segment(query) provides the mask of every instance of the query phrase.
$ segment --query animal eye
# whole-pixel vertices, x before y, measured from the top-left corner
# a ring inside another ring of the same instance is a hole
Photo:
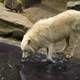
[[[31,40],[28,40],[28,46],[31,42]]]

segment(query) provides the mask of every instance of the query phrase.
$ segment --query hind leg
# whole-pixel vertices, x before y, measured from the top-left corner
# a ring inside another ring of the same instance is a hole
[[[66,44],[64,46],[59,52],[65,52],[67,49],[69,45],[69,41],[70,37],[69,36],[65,38],[66,42]]]
[[[69,46],[71,47],[70,56],[66,56],[69,57],[70,57],[70,58],[74,56],[74,53],[75,51],[78,46],[80,39],[79,35],[78,37],[77,35],[75,39],[73,39],[73,44]]]
[[[65,57],[69,59],[70,58],[73,56],[71,53],[67,54],[69,52],[66,52],[68,49],[70,45],[70,41],[68,40],[70,40],[70,36],[66,38],[66,46],[64,50]],[[66,53],[66,54],[65,55],[65,53]]]
[[[64,51],[65,57],[69,59],[69,58],[72,58],[74,54],[75,43],[77,43],[78,42],[78,40],[76,40],[77,37],[76,36],[75,34],[71,34],[69,40],[66,40],[66,42],[68,44],[68,46],[65,51]],[[75,38],[75,39],[74,39]],[[69,41],[70,40],[70,41]]]
[[[72,56],[73,55],[69,53],[68,55],[66,51],[68,50],[68,49],[70,45],[70,36],[69,36],[65,38],[66,42],[65,46],[58,52],[63,52],[65,57],[67,58],[71,58]]]
[[[69,40],[69,46],[66,51],[65,54],[66,58],[72,58],[74,55],[75,48],[76,48],[78,43],[79,43],[80,38],[77,33],[73,32],[70,34],[70,40],[69,38],[70,42]]]

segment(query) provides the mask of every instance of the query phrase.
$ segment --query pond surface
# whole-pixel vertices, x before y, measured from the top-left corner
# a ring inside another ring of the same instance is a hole
[[[46,59],[46,56],[41,54],[39,54],[32,56],[28,57],[24,63],[22,65],[21,71],[20,72],[22,80],[80,80],[80,64],[76,62],[73,61],[75,60],[68,60],[62,57],[56,58],[53,59],[54,63]]]
[[[16,65],[18,65],[20,61],[21,57],[21,49],[19,47],[11,45],[1,42],[0,43],[0,80],[20,80],[20,76],[17,68],[16,69]]]
[[[11,45],[0,42],[0,80],[80,80],[80,63],[79,63],[80,61],[74,60],[73,59],[69,60],[68,60],[63,57],[53,58],[53,61],[55,62],[52,62],[46,59],[46,56],[40,53],[35,55],[30,56],[22,62],[21,61],[21,54],[22,52],[20,48],[16,46]]]

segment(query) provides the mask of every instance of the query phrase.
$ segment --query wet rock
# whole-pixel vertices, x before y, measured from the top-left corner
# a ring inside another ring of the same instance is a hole
[[[40,63],[38,62],[42,63],[40,62],[46,62],[47,60],[46,55],[41,53],[36,53],[38,54],[31,55],[21,61],[24,63],[24,62],[29,63],[27,62],[32,63]]]
[[[54,58],[53,57],[53,61],[48,60],[45,54],[37,53],[37,54],[29,56],[28,57],[24,59],[24,62],[22,59],[22,63],[23,65],[22,66],[24,70],[25,68],[23,67],[27,66],[26,67],[30,66],[29,67],[33,66],[31,67],[35,69],[33,70],[37,69],[35,70],[42,72],[44,71],[46,73],[47,73],[51,74],[53,70],[54,71],[56,72],[61,71],[66,71],[66,63],[67,65],[69,61],[63,57],[59,58],[60,57]],[[53,62],[54,62],[54,63],[53,64]]]

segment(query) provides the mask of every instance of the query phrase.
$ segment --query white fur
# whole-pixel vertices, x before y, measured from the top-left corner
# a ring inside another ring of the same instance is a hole
[[[55,43],[61,40],[62,40],[67,37],[70,36],[73,31],[77,30],[76,25],[78,25],[79,27],[80,23],[80,12],[78,11],[72,10],[69,10],[65,11],[61,13],[56,16],[46,19],[41,20],[35,23],[31,29],[25,34],[21,43],[21,48],[23,51],[24,52],[23,57],[27,57],[28,54],[30,54],[26,52],[31,51],[34,53],[37,52],[38,49],[43,47],[44,48],[46,47],[47,48],[50,44]],[[28,40],[30,40],[30,44],[28,44]],[[50,58],[52,56],[51,54]]]

